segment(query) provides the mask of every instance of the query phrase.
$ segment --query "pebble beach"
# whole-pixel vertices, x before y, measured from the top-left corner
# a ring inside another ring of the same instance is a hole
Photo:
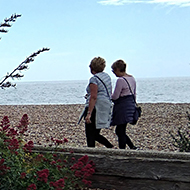
[[[11,126],[16,126],[24,114],[27,114],[29,118],[29,123],[28,130],[24,137],[24,141],[32,140],[35,145],[52,146],[51,137],[62,140],[67,137],[68,141],[65,145],[67,146],[80,147],[86,147],[86,142],[84,126],[84,120],[78,126],[78,119],[84,107],[84,104],[67,104],[65,105],[0,105],[0,120],[2,120],[4,116],[8,116]],[[126,132],[136,146],[143,150],[172,151],[179,151],[173,144],[173,140],[170,134],[176,135],[179,127],[182,127],[183,130],[188,130],[188,126],[189,120],[186,112],[190,112],[190,103],[140,103],[143,112],[141,117],[136,125],[128,125]],[[115,133],[115,127],[111,125],[110,129],[102,129],[101,134],[105,136],[114,146],[118,148],[117,137]],[[102,144],[96,143],[96,148],[105,148]]]

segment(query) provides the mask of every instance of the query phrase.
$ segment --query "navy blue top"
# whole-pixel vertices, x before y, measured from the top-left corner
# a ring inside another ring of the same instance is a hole
[[[113,101],[114,103],[113,111],[112,113],[111,126],[119,125],[121,124],[125,124],[133,122],[133,117],[135,110],[135,104],[133,96],[135,95],[127,95],[129,96],[125,96],[118,98],[119,99]]]

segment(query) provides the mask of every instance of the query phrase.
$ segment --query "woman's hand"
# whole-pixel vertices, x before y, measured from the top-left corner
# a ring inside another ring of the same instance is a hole
[[[87,94],[83,97],[86,99],[87,99],[89,95]]]
[[[97,97],[98,87],[96,84],[91,83],[89,86],[90,88],[90,94],[89,105],[87,115],[85,118],[85,122],[88,124],[91,123],[91,119],[90,121],[91,115],[92,114],[96,101]]]
[[[91,123],[90,117],[91,119],[91,114],[89,112],[85,118],[85,121],[87,124]]]

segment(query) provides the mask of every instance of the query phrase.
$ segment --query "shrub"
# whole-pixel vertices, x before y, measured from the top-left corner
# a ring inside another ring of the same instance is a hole
[[[181,127],[179,128],[178,129],[177,134],[175,137],[170,131],[170,134],[173,139],[174,140],[173,145],[178,148],[180,152],[190,152],[190,131],[188,130],[183,130],[183,128]],[[188,127],[189,129],[190,127],[190,115],[187,111],[187,116],[189,120]]]
[[[59,155],[57,151],[60,144],[63,144],[67,142],[66,137],[62,140],[52,139],[56,145],[54,152],[44,154],[37,152],[32,151],[34,145],[32,141],[25,143],[22,139],[23,134],[27,131],[28,123],[28,117],[26,113],[22,118],[19,123],[17,127],[11,127],[9,120],[6,115],[1,122],[0,127],[0,190],[24,190],[22,189],[30,190],[44,190],[79,189],[85,186],[90,186],[92,182],[88,180],[88,177],[92,175],[95,171],[93,162],[89,160],[87,155],[82,157],[77,160],[75,160],[74,156],[71,160],[63,154]]]

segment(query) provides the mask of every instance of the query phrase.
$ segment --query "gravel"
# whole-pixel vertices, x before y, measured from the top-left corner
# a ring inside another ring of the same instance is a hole
[[[0,105],[0,119],[2,120],[4,116],[8,116],[12,126],[16,126],[20,120],[23,114],[28,114],[29,120],[29,125],[28,130],[24,138],[25,141],[32,140],[34,144],[46,146],[51,146],[52,144],[51,137],[62,140],[67,137],[68,141],[65,145],[77,147],[86,147],[86,141],[84,127],[84,120],[78,125],[78,119],[84,107],[82,104],[73,104],[71,105]],[[139,103],[143,111],[140,119],[136,125],[128,125],[126,132],[137,147],[144,150],[173,151],[178,151],[178,149],[173,146],[173,141],[170,132],[176,136],[179,126],[184,130],[188,130],[188,126],[189,120],[187,116],[187,110],[190,114],[190,103]],[[111,125],[110,129],[102,129],[101,132],[115,147],[118,147],[117,137],[115,133],[115,127]],[[102,144],[96,143],[96,148],[104,148]]]

